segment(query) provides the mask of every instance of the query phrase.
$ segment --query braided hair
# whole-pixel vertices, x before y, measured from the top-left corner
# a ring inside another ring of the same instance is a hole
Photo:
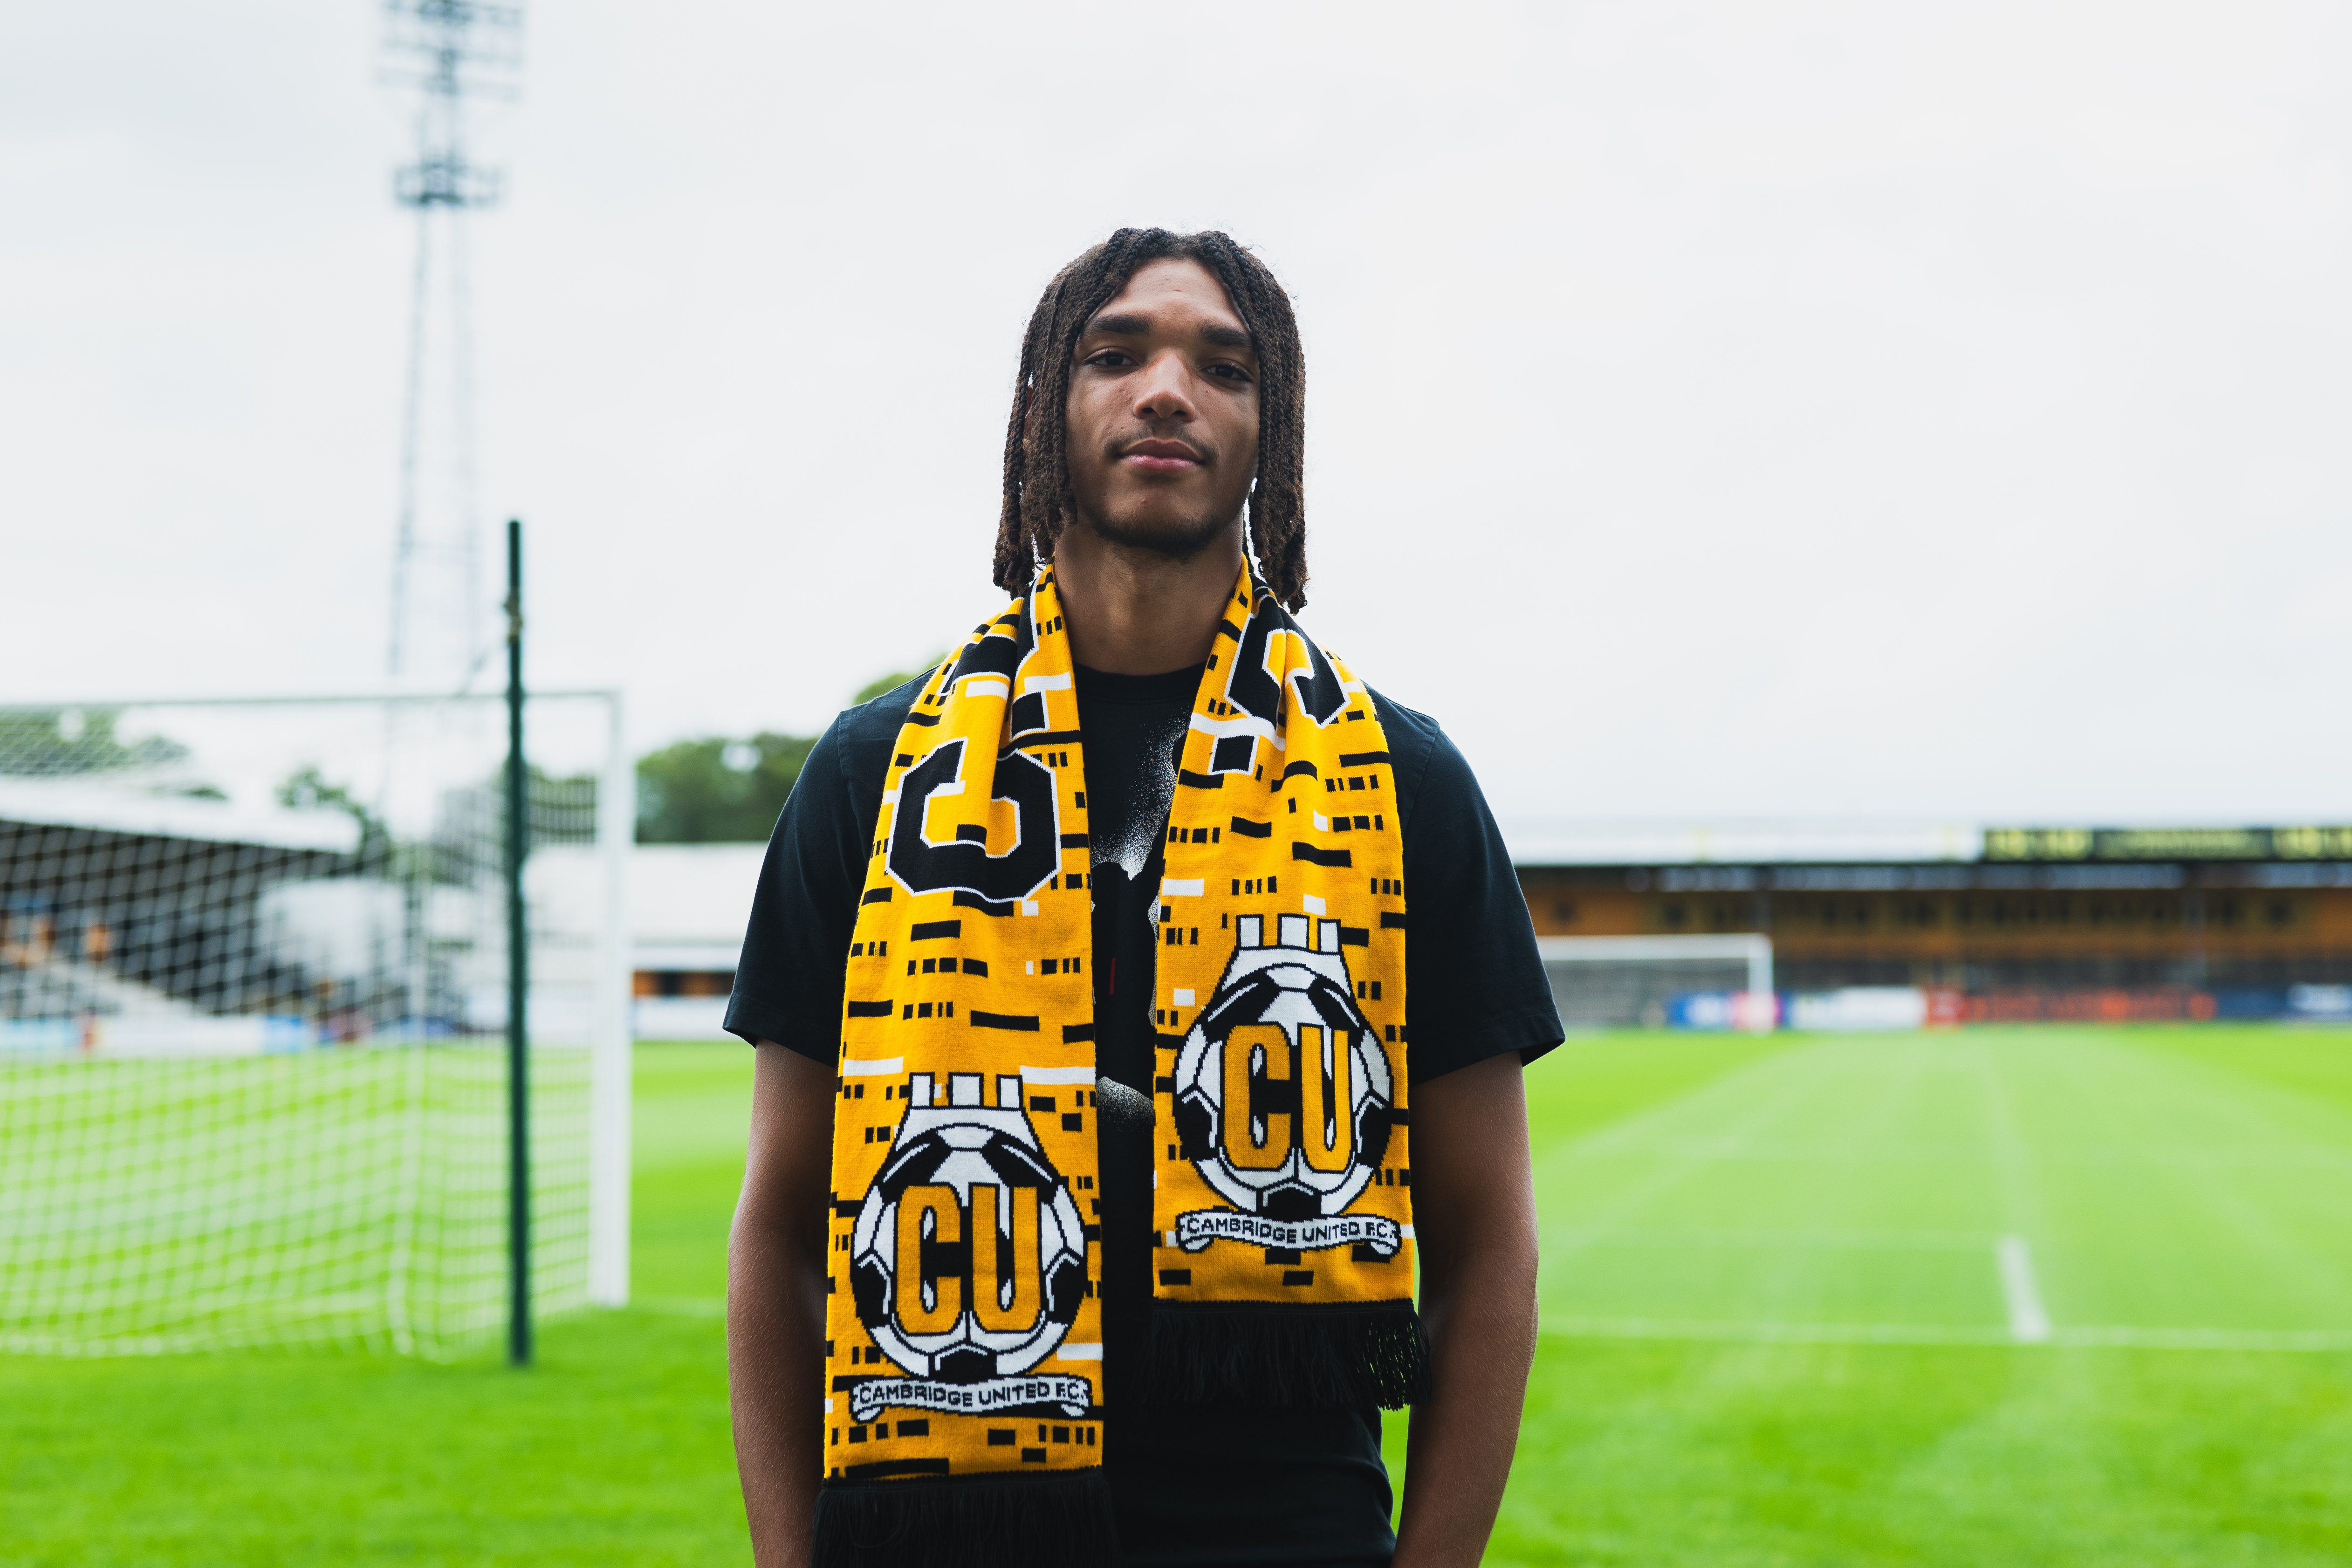
[[[1066,460],[1066,404],[1076,341],[1087,322],[1149,262],[1168,258],[1192,260],[1216,277],[1252,337],[1261,367],[1256,476],[1247,503],[1248,537],[1263,581],[1276,599],[1295,612],[1306,604],[1303,464],[1303,355],[1289,298],[1262,261],[1219,230],[1181,235],[1162,228],[1122,228],[1066,266],[1046,288],[1026,326],[1005,445],[1000,527],[994,548],[993,581],[1011,593],[1027,591],[1040,560],[1048,559],[1075,509]]]

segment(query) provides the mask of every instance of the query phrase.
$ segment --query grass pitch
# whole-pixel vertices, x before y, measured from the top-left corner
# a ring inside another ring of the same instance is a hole
[[[575,1315],[541,1325],[539,1366],[515,1373],[489,1357],[446,1366],[370,1354],[266,1353],[89,1361],[0,1357],[0,1565],[497,1564],[571,1565],[749,1563],[727,1423],[721,1320],[725,1232],[741,1173],[751,1064],[746,1047],[652,1047],[638,1051],[634,1254],[637,1310]]]
[[[1489,1563],[1644,1564],[2326,1564],[2352,1560],[2352,1033],[2206,1028],[1999,1030],[1885,1038],[1605,1036],[1571,1040],[1528,1076],[1544,1240],[1544,1332],[1516,1470]],[[751,1053],[719,1045],[639,1051],[635,1309],[550,1323],[533,1372],[331,1354],[0,1361],[0,1564],[748,1563],[726,1424],[720,1321],[724,1232],[740,1172]],[[1390,1421],[1391,1464],[1402,1468],[1403,1421]]]
[[[1895,1037],[1731,1041],[1618,1037],[1573,1041],[1530,1074],[1546,1325],[1517,1469],[1489,1562],[1652,1564],[2315,1564],[2352,1560],[2352,1034],[2207,1029],[1979,1030]],[[1588,1088],[1678,1060],[1690,1071],[1677,1092],[1628,1093],[1604,1121]]]

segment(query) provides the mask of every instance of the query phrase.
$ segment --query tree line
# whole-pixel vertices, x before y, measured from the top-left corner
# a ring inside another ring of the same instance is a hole
[[[747,737],[708,737],[679,741],[641,757],[636,765],[638,843],[751,842],[767,840],[817,737],[762,731]],[[914,678],[910,672],[884,674],[860,690],[853,700],[862,704]]]

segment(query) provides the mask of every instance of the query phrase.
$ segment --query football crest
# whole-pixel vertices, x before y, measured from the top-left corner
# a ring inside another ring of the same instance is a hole
[[[855,1390],[857,1407],[907,1404],[932,1409],[984,1411],[1037,1403],[1086,1406],[1092,1395],[1084,1378],[1022,1376],[1055,1352],[1075,1321],[1087,1287],[1084,1225],[1066,1185],[1046,1160],[1023,1108],[1020,1076],[996,1076],[994,1104],[984,1103],[982,1074],[950,1074],[942,1102],[933,1074],[910,1077],[908,1110],[881,1170],[864,1197],[852,1236],[851,1290],[857,1318],[885,1356],[912,1376],[873,1380]]]
[[[1389,1141],[1395,1094],[1387,1054],[1355,1001],[1337,919],[1282,915],[1272,945],[1265,942],[1262,916],[1237,917],[1235,949],[1210,1002],[1199,1014],[1178,1055],[1174,1086],[1174,1117],[1183,1156],[1235,1209],[1181,1215],[1176,1241],[1194,1251],[1220,1238],[1297,1250],[1360,1243],[1385,1256],[1394,1253],[1402,1234],[1392,1220],[1344,1213],[1378,1172]]]

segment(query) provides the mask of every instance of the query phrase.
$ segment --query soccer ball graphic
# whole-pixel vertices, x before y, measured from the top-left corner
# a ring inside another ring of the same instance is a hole
[[[1055,1351],[1075,1320],[1086,1286],[1085,1228],[1066,1185],[1045,1158],[1023,1109],[1020,1077],[999,1076],[995,1106],[982,1104],[982,1074],[952,1074],[945,1104],[935,1103],[934,1077],[917,1073],[909,1080],[909,1108],[878,1176],[865,1196],[853,1232],[851,1291],[857,1317],[886,1356],[913,1375],[964,1384],[1024,1373]]]
[[[1287,915],[1277,917],[1277,943],[1264,944],[1262,916],[1238,917],[1235,950],[1213,996],[1184,1039],[1175,1071],[1175,1120],[1182,1152],[1210,1186],[1244,1212],[1286,1221],[1328,1217],[1344,1211],[1373,1177],[1386,1151],[1395,1095],[1388,1058],[1356,1003],[1340,946],[1339,921]]]

